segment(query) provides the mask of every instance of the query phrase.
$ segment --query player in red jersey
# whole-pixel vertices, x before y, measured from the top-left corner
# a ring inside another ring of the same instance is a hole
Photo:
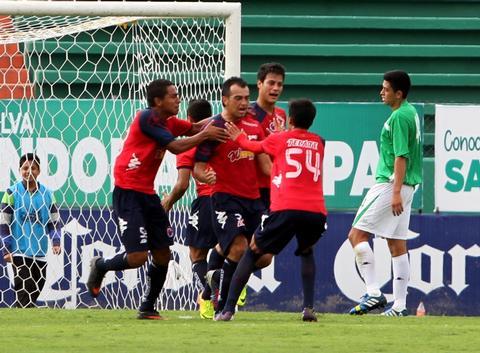
[[[254,231],[259,224],[264,206],[260,198],[257,176],[256,163],[258,162],[264,172],[268,174],[272,165],[266,154],[259,154],[256,159],[252,152],[243,149],[233,140],[222,143],[207,141],[197,146],[196,161],[194,172],[197,179],[201,181],[206,181],[207,164],[215,171],[216,179],[213,185],[212,203],[214,214],[214,227],[218,242],[215,252],[210,255],[209,268],[222,268],[221,272],[212,270],[207,273],[207,281],[214,292],[218,289],[216,284],[212,285],[212,278],[214,283],[221,283],[219,290],[220,294],[216,311],[221,310],[225,300],[231,278],[239,260],[248,246],[249,241]],[[228,121],[245,131],[249,139],[260,141],[264,136],[263,130],[257,121],[245,117],[249,102],[249,89],[246,82],[242,78],[233,77],[225,81],[222,90],[222,102],[224,109],[222,113],[213,117],[212,124],[223,128]],[[225,261],[221,262],[219,255],[226,256]]]
[[[191,205],[191,209],[187,227],[185,245],[189,245],[190,255],[190,259],[192,263],[192,271],[194,275],[194,282],[199,284],[200,292],[205,291],[205,277],[207,270],[207,255],[209,250],[215,246],[217,242],[212,223],[211,195],[212,191],[210,184],[215,182],[215,173],[211,169],[206,173],[207,183],[201,183],[195,180],[196,186],[197,196]],[[196,148],[187,151],[177,155],[177,165],[178,175],[177,180],[169,195],[165,196],[162,200],[163,207],[168,212],[173,206],[184,194],[189,187],[190,179],[195,163],[195,156]],[[190,101],[187,111],[189,121],[193,122],[197,122],[212,116],[212,109],[210,103],[204,99],[199,99]],[[200,306],[200,314],[201,318],[212,319],[213,315],[213,307],[210,300],[203,300],[200,295],[198,302]]]
[[[267,153],[274,158],[271,174],[271,211],[269,215],[256,230],[249,248],[245,253],[240,261],[233,277],[227,301],[222,313],[217,319],[223,321],[228,321],[232,318],[238,296],[255,268],[263,266],[258,261],[262,259],[271,259],[273,254],[278,254],[295,235],[299,246],[294,255],[300,255],[313,252],[313,247],[321,236],[325,229],[327,211],[325,206],[322,183],[322,164],[324,156],[324,140],[319,136],[308,131],[316,115],[316,108],[310,100],[300,99],[291,101],[289,105],[289,130],[268,136],[264,141],[259,142],[249,141],[239,128],[231,124],[227,124],[227,129],[232,139],[245,149],[258,153]],[[312,286],[304,289],[304,304],[303,321],[317,321],[313,309],[314,286],[311,281]]]
[[[257,79],[258,97],[256,101],[249,106],[247,116],[256,120],[261,124],[266,136],[285,129],[286,121],[286,112],[281,108],[275,105],[283,91],[283,84],[285,77],[285,68],[280,63],[265,63],[260,66],[257,73]],[[267,209],[270,207],[270,177],[258,170],[258,178],[261,197]]]
[[[180,101],[176,88],[173,83],[167,80],[159,79],[150,83],[147,89],[148,108],[137,112],[114,166],[115,187],[113,191],[113,209],[118,222],[121,240],[126,250],[109,259],[97,256],[92,259],[87,288],[93,297],[98,296],[103,278],[108,271],[118,271],[142,266],[147,261],[149,250],[153,258],[147,272],[149,287],[139,309],[138,319],[162,319],[154,306],[165,281],[171,254],[169,246],[173,244],[173,233],[166,214],[154,189],[154,180],[166,150],[176,154],[190,149],[207,139],[226,141],[226,132],[212,125],[205,128],[205,122],[195,123],[179,120],[175,116],[178,112]],[[178,140],[174,138],[181,135],[192,136]]]

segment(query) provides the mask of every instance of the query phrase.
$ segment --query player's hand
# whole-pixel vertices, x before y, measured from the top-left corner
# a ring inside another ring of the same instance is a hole
[[[52,248],[53,254],[56,255],[57,255],[61,254],[61,246],[59,245],[54,245]]]
[[[165,211],[168,212],[172,207],[169,196],[167,193],[163,193],[162,196],[161,204]]]
[[[212,169],[210,169],[206,171],[204,175],[205,179],[205,183],[209,185],[212,185],[216,183],[216,174],[214,170]]]
[[[211,124],[210,124],[202,131],[206,134],[207,138],[207,139],[214,140],[221,142],[226,142],[229,138],[229,136],[224,128],[220,128],[215,126]]]
[[[286,130],[283,119],[279,118],[280,117],[275,117],[273,121],[274,121],[275,131],[276,132],[281,132]]]
[[[392,212],[394,216],[399,216],[403,211],[403,207],[401,194],[399,193],[395,193],[395,191],[392,197]]]
[[[10,263],[13,262],[12,255],[11,253],[8,253],[4,255],[4,260],[6,263]]]
[[[243,130],[239,129],[234,123],[228,122],[226,124],[226,130],[231,139],[235,141],[243,132]]]

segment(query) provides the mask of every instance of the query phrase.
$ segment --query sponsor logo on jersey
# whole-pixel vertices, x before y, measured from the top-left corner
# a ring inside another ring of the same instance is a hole
[[[230,151],[227,155],[227,157],[232,163],[242,159],[247,158],[250,160],[253,160],[255,156],[254,153],[253,153],[249,151],[245,151],[240,148],[237,148],[237,149]]]

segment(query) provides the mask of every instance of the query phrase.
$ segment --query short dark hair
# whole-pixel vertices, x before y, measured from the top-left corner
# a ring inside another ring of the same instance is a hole
[[[230,96],[231,92],[230,91],[231,86],[236,85],[240,86],[242,88],[248,87],[248,85],[246,81],[239,77],[231,77],[224,82],[222,86],[222,96],[226,97]]]
[[[401,90],[403,94],[403,99],[407,98],[411,85],[410,77],[405,71],[397,70],[393,70],[385,73],[384,76],[384,80],[390,83],[391,86],[394,92]]]
[[[311,100],[304,98],[299,99],[294,99],[289,102],[289,116],[293,121],[294,126],[299,128],[308,129],[312,124],[315,118],[316,114],[316,109],[314,105]]]
[[[162,79],[158,79],[153,81],[147,86],[147,98],[148,106],[150,107],[154,107],[155,105],[154,98],[158,97],[159,98],[163,99],[167,93],[167,88],[174,85],[174,83],[168,80]]]
[[[285,78],[285,68],[284,66],[280,64],[275,62],[270,62],[272,63],[265,63],[260,66],[257,73],[257,81],[259,81],[263,82],[269,73],[281,75],[284,80]]]
[[[194,99],[189,102],[189,103],[187,111],[187,115],[195,122],[197,122],[209,117],[212,116],[212,108],[210,102],[205,99]]]
[[[22,155],[19,162],[19,168],[22,168],[23,164],[27,161],[31,161],[36,162],[39,167],[40,165],[40,160],[38,156],[36,154],[32,153],[27,153],[23,155]]]

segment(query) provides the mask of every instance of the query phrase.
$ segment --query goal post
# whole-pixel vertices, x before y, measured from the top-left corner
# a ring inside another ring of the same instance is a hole
[[[18,164],[20,156],[34,151],[41,159],[40,182],[53,191],[60,210],[63,254],[55,255],[49,250],[46,256],[48,265],[46,283],[38,300],[41,306],[72,308],[80,307],[137,308],[145,289],[145,267],[106,275],[102,292],[98,299],[91,299],[85,287],[91,258],[97,254],[110,257],[122,249],[111,208],[111,192],[113,188],[113,164],[136,110],[146,106],[146,85],[155,78],[165,78],[175,82],[182,100],[179,117],[185,119],[188,100],[202,98],[211,101],[215,114],[221,111],[221,84],[225,78],[240,75],[240,3],[176,2],[134,2],[0,1],[0,195],[19,178]],[[198,286],[192,277],[188,249],[184,244],[184,232],[188,219],[190,202],[195,196],[193,185],[169,214],[175,233],[175,243],[172,247],[173,256],[159,305],[162,309],[195,309]],[[13,271],[11,265],[0,262],[0,307],[14,306]],[[169,192],[176,179],[175,157],[167,153],[156,179],[157,193]]]

